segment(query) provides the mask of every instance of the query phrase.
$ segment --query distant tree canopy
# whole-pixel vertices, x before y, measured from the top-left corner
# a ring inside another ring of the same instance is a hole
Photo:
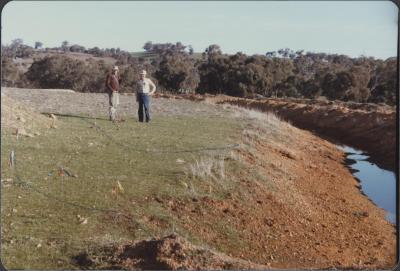
[[[2,57],[1,62],[1,70],[2,70],[1,74],[2,86],[15,87],[22,87],[27,85],[27,82],[25,82],[25,78],[23,73],[19,70],[17,65],[14,63],[12,58],[4,57]]]
[[[38,41],[36,41],[35,44],[35,49],[39,49],[42,48],[43,44],[42,42]]]
[[[211,93],[225,93],[229,95],[242,97],[245,96],[253,96],[256,94],[267,96],[272,96],[275,88],[278,84],[283,81],[292,74],[293,65],[290,61],[284,60],[271,59],[265,56],[247,56],[243,53],[239,53],[230,56],[222,54],[220,47],[216,45],[212,45],[207,48],[203,54],[205,60],[199,65],[200,79],[199,91]]]
[[[183,52],[178,52],[170,51],[162,56],[159,66],[158,70],[156,71],[155,76],[160,84],[167,90],[183,92],[195,92],[196,89],[200,80],[198,72],[194,62],[190,59],[188,54]]]
[[[51,49],[56,52],[63,51],[67,53],[34,60],[28,71],[15,58],[32,58],[36,52],[33,48],[23,44],[22,39],[14,39],[10,45],[2,46],[2,85],[11,86],[33,86],[45,88],[71,88],[78,91],[93,92],[104,92],[104,78],[110,67],[103,61],[93,59],[79,60],[69,57],[68,52],[76,52],[90,54],[97,57],[112,57],[120,67],[122,80],[121,87],[122,91],[132,92],[136,90],[139,70],[145,69],[161,90],[176,92],[191,92],[217,94],[224,94],[241,97],[294,97],[315,99],[321,97],[333,100],[395,104],[397,89],[397,58],[381,60],[363,56],[354,59],[344,55],[304,52],[303,50],[295,51],[285,48],[259,55],[247,55],[240,52],[233,55],[224,54],[220,46],[216,44],[209,45],[201,55],[195,55],[192,46],[179,43],[158,43],[146,42],[143,47],[148,54],[133,54],[118,48],[107,48],[103,49],[98,47],[86,48],[77,44],[70,45],[68,41],[63,41],[60,47]],[[44,45],[40,42],[35,42],[36,50]]]
[[[370,89],[370,96],[368,100],[370,102],[395,104],[396,98],[397,76],[398,78],[397,69],[397,58],[392,58],[381,62],[373,69],[371,79],[367,87]]]
[[[27,78],[31,81],[33,86],[40,88],[54,88],[71,89],[84,92],[100,92],[104,91],[104,82],[106,74],[110,68],[105,65],[104,62],[90,60],[87,62],[70,58],[66,56],[49,56],[34,62],[31,66],[26,74]]]
[[[69,47],[69,51],[73,52],[77,52],[84,53],[86,49],[85,48],[84,46],[80,46],[80,45],[75,44]]]
[[[23,40],[21,39],[14,39],[9,46],[6,46],[2,45],[2,57],[19,58],[27,58],[31,57],[34,53],[34,49],[31,47],[27,45],[23,44]]]
[[[69,50],[69,42],[67,41],[63,41],[61,47],[64,51],[65,52]]]
[[[197,93],[224,93],[228,95],[254,97],[255,95],[283,97],[301,97],[314,99],[323,96],[331,100],[337,100],[363,102],[381,102],[394,105],[396,103],[397,61],[394,57],[385,61],[363,57],[353,58],[343,55],[331,55],[323,53],[305,53],[301,50],[295,52],[287,48],[261,55],[248,56],[241,53],[230,55],[223,54],[221,48],[216,44],[208,46],[203,54],[203,59],[198,65],[200,81]]]
[[[185,52],[185,49],[188,48],[190,50],[189,46],[184,45],[180,42],[176,42],[175,44],[171,43],[152,43],[151,41],[147,41],[143,47],[147,52],[158,53],[156,54],[173,53],[181,53]]]

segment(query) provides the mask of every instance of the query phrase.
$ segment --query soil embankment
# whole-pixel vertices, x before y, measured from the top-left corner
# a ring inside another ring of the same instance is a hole
[[[256,100],[230,97],[226,96],[217,97],[209,99],[221,103],[227,103],[257,110],[273,112],[285,120],[289,121],[297,127],[317,132],[320,136],[325,136],[341,143],[353,146],[369,153],[372,160],[385,169],[395,170],[396,140],[396,111],[394,107],[386,106],[382,105],[316,101],[295,99],[286,100],[280,99],[270,99]]]
[[[226,249],[230,257],[248,260],[274,268],[330,268],[349,269],[376,268],[391,269],[395,263],[395,227],[384,219],[384,211],[376,206],[366,197],[359,192],[359,184],[348,169],[344,166],[345,155],[331,143],[315,136],[308,132],[293,128],[292,132],[295,136],[292,142],[284,142],[280,145],[253,137],[256,150],[252,153],[246,152],[241,153],[249,168],[260,166],[261,176],[266,176],[270,180],[266,182],[260,177],[256,183],[249,180],[250,171],[242,173],[238,193],[230,193],[226,199],[217,200],[204,197],[195,201],[183,200],[165,199],[165,204],[184,226],[187,231],[201,233],[202,240],[209,244],[218,244]],[[206,221],[213,226],[225,220],[226,231],[222,234],[217,233],[198,221]],[[259,161],[274,161],[264,163]]]

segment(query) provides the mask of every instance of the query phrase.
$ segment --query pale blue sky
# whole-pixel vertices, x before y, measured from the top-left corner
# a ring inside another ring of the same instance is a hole
[[[397,33],[398,9],[391,1],[315,1],[303,2],[285,1],[223,2],[133,1],[129,2],[105,1],[78,2],[58,1],[12,1],[5,6],[2,12],[2,44],[9,44],[14,38],[22,38],[25,43],[33,46],[35,41],[42,41],[45,47],[59,46],[63,40],[89,47],[98,46],[102,48],[119,47],[124,50],[132,51],[142,51],[143,44],[147,41],[160,42],[173,42],[180,41],[184,44],[191,44],[196,52],[202,52],[209,44],[219,44],[225,53],[234,53],[241,51],[247,54],[261,54],[287,47],[296,50],[303,49],[307,51],[346,54],[355,57],[365,55],[383,59],[397,55]]]

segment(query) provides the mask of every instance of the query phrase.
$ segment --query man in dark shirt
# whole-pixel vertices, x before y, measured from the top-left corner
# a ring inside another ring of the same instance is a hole
[[[111,121],[115,121],[116,119],[117,111],[117,107],[119,103],[119,85],[120,83],[119,70],[118,66],[114,66],[110,74],[107,75],[106,82],[106,86],[108,91],[109,99],[109,117]]]

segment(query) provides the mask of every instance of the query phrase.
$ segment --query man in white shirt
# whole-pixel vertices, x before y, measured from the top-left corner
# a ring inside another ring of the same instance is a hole
[[[138,83],[137,99],[138,105],[138,113],[139,121],[143,123],[143,108],[145,112],[146,123],[150,121],[150,96],[153,95],[156,90],[156,86],[155,85],[150,79],[146,77],[147,72],[143,69],[140,74],[140,79]]]

